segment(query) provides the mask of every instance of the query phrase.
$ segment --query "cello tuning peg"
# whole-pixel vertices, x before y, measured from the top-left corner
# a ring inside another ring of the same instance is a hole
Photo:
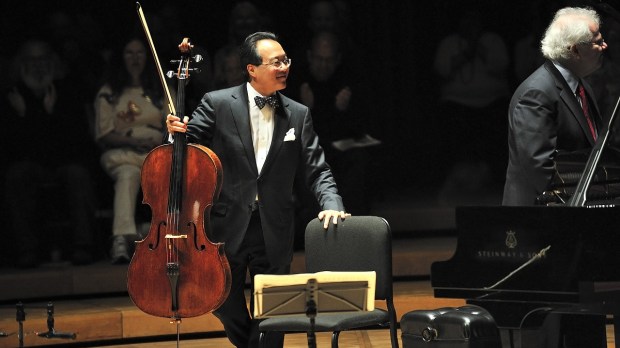
[[[201,71],[201,69],[199,68],[194,68],[190,69],[192,72],[196,73],[200,73]]]
[[[196,63],[203,61],[203,57],[201,55],[197,54],[193,57],[193,58]]]
[[[170,78],[174,77],[176,75],[174,71],[168,71],[166,74],[167,77]]]

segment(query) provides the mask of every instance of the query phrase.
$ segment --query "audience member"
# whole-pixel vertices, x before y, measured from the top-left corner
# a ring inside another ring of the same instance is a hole
[[[239,46],[248,35],[264,28],[263,19],[259,10],[251,1],[241,1],[234,6],[231,11],[228,23],[228,38],[227,43],[216,51],[213,62],[214,68],[214,83],[215,89],[218,89],[235,86],[244,81],[243,73],[244,69],[240,65],[238,56],[239,52]]]
[[[50,250],[53,243],[61,247],[61,251],[71,252],[71,261],[75,264],[86,264],[92,262],[94,202],[93,186],[88,168],[91,160],[95,155],[94,148],[88,138],[88,125],[84,116],[83,104],[74,98],[73,90],[81,88],[80,84],[71,84],[57,78],[58,58],[49,42],[37,39],[31,39],[24,42],[18,50],[12,68],[14,85],[4,94],[1,102],[5,124],[12,124],[14,132],[8,132],[3,137],[10,147],[6,154],[8,165],[5,180],[6,203],[10,212],[11,222],[9,230],[14,237],[17,267],[34,267],[45,259],[42,255],[43,250]],[[58,206],[60,202],[67,202],[61,206],[69,214],[71,236],[52,235],[55,240],[45,239],[47,221],[40,221],[44,211]],[[44,197],[53,196],[46,189],[57,187],[62,191],[53,191],[54,199]]]
[[[339,10],[335,2],[327,0],[319,0],[313,2],[310,7],[309,14],[307,21],[307,25],[310,30],[309,34],[313,35],[325,31],[339,33],[341,24],[339,14]]]
[[[331,164],[333,175],[338,183],[339,191],[349,211],[356,215],[368,214],[371,202],[366,190],[366,178],[370,154],[363,141],[369,139],[364,127],[367,116],[363,104],[365,97],[360,84],[342,60],[342,54],[339,39],[333,32],[320,32],[315,35],[305,56],[306,62],[292,79],[291,86],[287,89],[292,97],[308,107],[312,111],[314,126],[326,155],[327,162]],[[309,216],[314,217],[318,211],[318,207]],[[308,202],[316,201],[310,196]]]
[[[227,46],[217,52],[221,55],[219,59],[223,60],[218,64],[220,64],[215,71],[216,72],[215,89],[221,89],[239,85],[245,81],[245,79],[240,62],[238,47],[232,46]]]
[[[449,204],[463,204],[471,202],[488,189],[503,182],[503,171],[505,167],[505,109],[508,103],[509,87],[508,73],[509,61],[507,48],[501,36],[486,29],[480,12],[471,9],[459,14],[458,29],[441,40],[435,55],[434,68],[440,79],[440,104],[438,110],[443,132],[439,141],[445,145],[442,152],[443,160],[454,167],[445,169],[448,176],[440,193],[440,199]]]
[[[129,262],[130,256],[129,241],[139,238],[135,219],[137,197],[140,189],[141,169],[144,160],[151,149],[162,143],[164,118],[168,110],[163,105],[163,91],[146,44],[139,35],[123,42],[123,45],[114,51],[106,81],[97,94],[94,102],[96,115],[95,138],[102,148],[101,165],[114,181],[114,191],[111,260],[115,264]]]
[[[324,32],[330,32],[336,35],[340,43],[341,49],[342,60],[351,66],[357,63],[358,58],[354,51],[356,48],[346,26],[350,24],[349,11],[348,6],[345,2],[328,0],[316,0],[310,3],[307,14],[305,18],[306,22],[305,30],[294,32],[295,37],[290,37],[289,41],[296,43],[292,57],[297,59],[299,68],[302,68],[307,62],[301,58],[305,57],[310,49],[311,40],[319,33]]]

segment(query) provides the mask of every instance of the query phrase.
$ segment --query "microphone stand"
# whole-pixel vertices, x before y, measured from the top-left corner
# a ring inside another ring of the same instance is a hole
[[[54,310],[54,306],[52,302],[48,302],[47,307],[47,322],[48,332],[41,332],[37,333],[36,332],[37,336],[46,338],[50,339],[55,338],[74,339],[78,336],[74,333],[66,332],[56,332],[54,325],[54,316],[53,318]]]
[[[18,323],[18,335],[19,347],[23,347],[24,345],[23,339],[24,341],[23,323],[26,319],[26,314],[24,310],[24,306],[22,302],[18,302],[16,305],[16,320]]]
[[[306,315],[310,321],[310,329],[307,333],[308,347],[311,348],[316,348],[315,322],[315,318],[317,314],[317,304],[316,297],[317,283],[316,279],[308,279],[306,286]]]
[[[51,301],[47,303],[47,322],[48,332],[34,332],[37,336],[50,339],[54,338],[69,339],[76,339],[77,335],[76,333],[64,332],[59,332],[55,330],[54,323],[54,306]],[[24,324],[26,317],[25,307],[22,302],[18,302],[15,307],[16,309],[16,320],[18,323],[18,329],[17,333],[18,341],[18,347],[24,347],[24,337],[25,339]],[[8,333],[0,330],[0,338],[12,336],[15,333]],[[35,308],[44,308],[40,306],[32,306]]]

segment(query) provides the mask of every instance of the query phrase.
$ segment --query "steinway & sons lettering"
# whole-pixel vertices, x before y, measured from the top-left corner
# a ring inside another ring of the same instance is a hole
[[[478,250],[476,253],[477,258],[482,259],[530,259],[538,252],[534,251],[530,251],[522,250],[517,249],[518,243],[516,232],[511,230],[507,230],[503,246],[497,245],[497,248],[491,248]]]

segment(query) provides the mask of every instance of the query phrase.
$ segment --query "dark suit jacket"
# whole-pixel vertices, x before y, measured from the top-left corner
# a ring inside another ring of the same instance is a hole
[[[590,133],[588,125],[579,103],[560,72],[551,61],[547,61],[530,75],[516,90],[510,102],[508,120],[508,134],[509,160],[503,197],[503,205],[534,205],[536,197],[547,189],[554,172],[554,158],[556,150],[573,151],[593,148],[594,140]],[[600,131],[602,122],[596,102],[592,99],[594,93],[588,83],[583,83],[589,98],[589,109],[595,119],[597,127]]]
[[[237,253],[251,218],[251,207],[258,193],[259,199],[259,209],[268,257],[273,264],[282,265],[291,262],[293,252],[294,222],[293,186],[296,175],[301,171],[307,184],[315,195],[322,208],[343,211],[344,207],[330,169],[325,160],[323,150],[318,144],[318,138],[313,128],[310,112],[307,107],[288,98],[278,92],[281,106],[275,111],[273,139],[260,176],[257,169],[252,140],[246,84],[205,94],[187,126],[188,142],[202,144],[214,151],[221,161],[223,170],[223,183],[219,198],[211,211],[211,241],[225,242],[226,253]],[[294,140],[285,141],[285,135],[290,130],[294,130]]]

